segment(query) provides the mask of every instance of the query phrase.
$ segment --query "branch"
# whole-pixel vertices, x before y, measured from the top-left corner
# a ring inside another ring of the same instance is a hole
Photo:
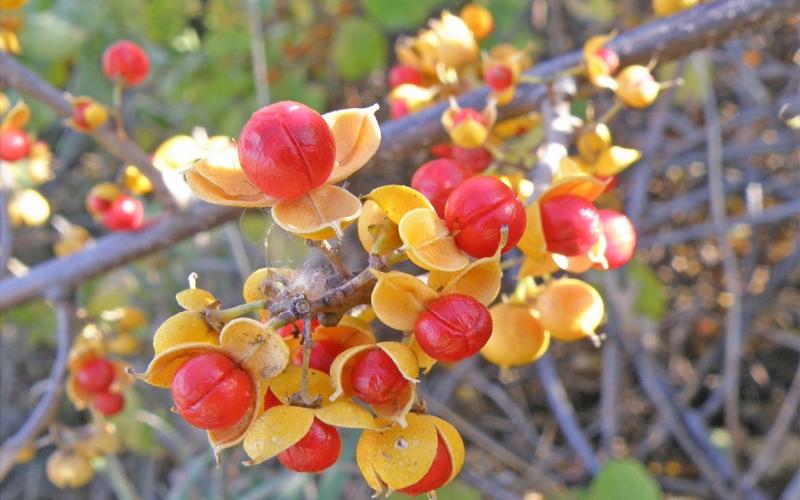
[[[63,92],[50,85],[37,74],[23,65],[14,57],[4,52],[0,52],[1,82],[46,104],[64,118],[71,118],[73,114],[73,107]],[[128,164],[136,165],[140,170],[152,183],[155,191],[163,203],[170,208],[174,204],[173,199],[164,182],[160,171],[154,167],[147,154],[134,142],[127,138],[121,138],[117,131],[113,128],[110,120],[105,125],[88,134],[114,155]]]
[[[24,424],[14,435],[5,440],[0,450],[0,480],[4,479],[15,463],[17,454],[20,449],[34,440],[37,436],[48,424],[56,412],[63,392],[63,380],[66,370],[69,350],[71,345],[74,309],[74,302],[71,292],[54,298],[54,305],[57,322],[56,331],[57,349],[44,393]]]
[[[162,249],[178,241],[231,220],[240,214],[242,210],[198,205],[184,211],[166,216],[164,220],[135,233],[107,235],[92,247],[58,261],[52,260],[37,266],[25,277],[0,281],[0,310],[35,299],[53,287],[74,284],[145,255]],[[720,43],[744,30],[759,27],[774,17],[791,12],[798,0],[718,0],[671,17],[653,22],[618,36],[609,45],[620,54],[622,65],[647,61],[657,52],[661,61],[667,61],[709,44]],[[382,123],[381,130],[383,139],[375,161],[360,173],[361,178],[373,177],[376,166],[403,156],[424,146],[442,140],[446,134],[440,123],[440,115],[448,104],[442,103],[401,119]],[[546,93],[543,85],[520,86],[513,101],[500,109],[500,119],[517,116],[535,110]],[[527,75],[548,80],[580,64],[581,54],[576,51],[539,63]],[[488,89],[480,89],[459,97],[460,105],[481,108],[488,95]],[[49,86],[34,95],[46,102],[57,104],[65,112],[63,97],[59,91]],[[17,66],[22,67],[8,55],[0,55],[0,62],[11,61]],[[119,141],[115,133],[108,141]],[[172,234],[164,230],[164,226],[172,228]],[[4,66],[3,78],[7,72]]]

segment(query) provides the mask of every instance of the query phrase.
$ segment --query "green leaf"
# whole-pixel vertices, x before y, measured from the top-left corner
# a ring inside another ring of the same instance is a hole
[[[649,317],[655,321],[659,321],[663,316],[665,312],[667,304],[667,299],[665,289],[663,284],[652,269],[647,264],[635,259],[628,263],[625,267],[628,277],[638,288],[639,292],[636,297],[634,307],[637,312]]]
[[[410,2],[405,2],[394,0],[361,0],[362,5],[366,13],[372,16],[386,28],[391,31],[396,31],[421,28],[433,9],[443,3],[442,0],[417,0]]]
[[[436,490],[436,495],[439,500],[481,500],[482,497],[479,491],[473,488],[464,482],[459,480],[455,480]],[[429,497],[425,495],[420,495],[413,497],[398,493],[394,493],[387,498],[390,500],[407,500],[410,498],[417,500],[424,500]]]
[[[62,19],[50,11],[26,15],[24,28],[19,34],[20,42],[26,58],[31,58],[36,60],[52,62],[61,61],[77,53],[86,37],[84,30]]]
[[[344,79],[353,81],[362,78],[378,68],[385,66],[387,54],[387,43],[382,33],[370,22],[362,18],[352,17],[343,21],[340,25],[333,44],[332,53],[335,64],[340,74]]]
[[[660,487],[643,465],[637,461],[629,459],[623,460],[613,460],[605,464],[592,482],[589,493],[589,499],[594,500],[659,500],[662,496]]]

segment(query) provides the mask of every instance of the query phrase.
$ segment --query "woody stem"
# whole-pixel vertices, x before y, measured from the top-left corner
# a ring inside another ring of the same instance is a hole
[[[309,404],[313,398],[308,392],[308,374],[310,358],[313,342],[311,333],[312,331],[311,319],[307,317],[303,319],[303,339],[302,344],[303,348],[302,367],[299,393],[304,403]]]
[[[114,84],[112,95],[112,105],[118,134],[121,140],[125,140],[127,136],[124,126],[123,113],[123,90],[124,90],[122,81],[118,79]]]

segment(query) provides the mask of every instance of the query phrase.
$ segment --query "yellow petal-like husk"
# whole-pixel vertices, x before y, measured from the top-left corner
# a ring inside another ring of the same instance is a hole
[[[262,199],[267,207],[278,201],[262,193],[250,180],[246,175],[239,164],[237,148],[230,140],[225,148],[205,152],[206,156],[193,164],[191,170],[217,187],[228,196],[234,199]]]
[[[616,175],[630,166],[640,159],[641,154],[638,150],[630,148],[626,148],[618,146],[612,146],[601,153],[593,167],[593,174],[607,177]]]
[[[292,395],[299,391],[302,371],[300,366],[293,365],[289,365],[281,374],[273,378],[268,381],[268,389],[276,398],[284,404],[288,404]],[[308,373],[307,386],[308,393],[312,396],[319,396],[324,401],[328,400],[333,393],[333,387],[331,382],[331,378],[327,374],[315,369],[309,369]]]
[[[300,407],[281,405],[269,409],[254,422],[244,437],[243,448],[251,460],[247,465],[255,465],[275,456],[300,441],[309,432],[314,420],[314,414],[312,410]]]
[[[8,112],[0,125],[0,130],[14,129],[19,130],[23,129],[30,119],[31,113],[29,106],[22,100],[19,100]]]
[[[481,354],[490,362],[501,367],[511,367],[531,363],[543,354],[542,348],[546,344],[548,335],[537,318],[533,314],[528,306],[519,304],[510,304],[504,303],[493,306],[490,310],[493,322],[493,331],[489,340],[481,350]]]
[[[74,371],[71,371],[68,376],[65,385],[66,393],[68,398],[78,410],[82,410],[88,407],[91,403],[93,396],[94,395],[84,389],[77,383]]]
[[[156,150],[153,155],[153,165],[162,172],[175,172],[180,171],[190,166],[203,157],[203,153],[202,149],[192,137],[188,135],[176,135],[163,142]]]
[[[356,450],[356,462],[368,483],[378,493],[382,493],[382,483],[394,491],[413,485],[423,478],[432,465],[438,445],[437,428],[435,421],[424,415],[408,414],[408,424],[405,428],[396,425],[384,431],[363,431]]]
[[[156,355],[166,350],[181,344],[192,343],[203,343],[219,345],[219,335],[208,324],[205,320],[201,311],[182,311],[165,320],[156,331],[153,338],[153,347]]]
[[[477,148],[482,146],[487,140],[489,133],[489,129],[484,125],[476,120],[466,119],[448,131],[450,137],[455,145],[465,148]]]
[[[444,442],[450,455],[452,468],[450,480],[454,479],[460,472],[464,462],[465,450],[464,444],[460,435],[454,426],[445,420],[432,415],[425,416],[432,420]]]
[[[150,363],[145,373],[136,375],[139,379],[151,385],[162,388],[170,388],[175,372],[187,361],[193,357],[205,354],[214,353],[224,353],[223,349],[219,346],[210,344],[196,343],[184,343],[165,350],[156,355]]]
[[[237,318],[225,324],[220,334],[220,345],[230,357],[244,368],[257,381],[273,378],[282,372],[288,363],[289,355],[289,348],[280,336],[267,328],[265,324],[249,318]]]
[[[556,182],[543,194],[538,203],[542,203],[555,197],[567,195],[577,196],[585,199],[591,202],[598,198],[606,188],[608,181],[604,181],[589,175],[584,175],[564,179]]]
[[[390,253],[402,245],[397,229],[397,225],[388,218],[386,214],[377,203],[368,199],[363,204],[361,215],[359,216],[357,228],[359,240],[367,253],[377,252],[380,256]],[[383,239],[378,247],[374,247],[379,236]]]
[[[264,267],[256,270],[251,273],[245,281],[243,288],[243,297],[246,303],[264,299],[261,289],[261,284],[266,280],[272,280],[288,282],[295,278],[295,271],[288,268],[268,268]]]
[[[537,201],[526,207],[526,227],[522,237],[516,246],[527,256],[537,261],[543,261],[548,252],[546,246],[546,242],[541,223],[541,218],[539,202]]]
[[[434,209],[429,200],[421,193],[407,186],[401,185],[387,185],[376,188],[367,195],[366,198],[376,203],[385,213],[388,218],[395,224],[399,224],[404,215],[413,210],[424,208],[433,211]]]
[[[377,429],[378,427],[372,414],[364,408],[348,400],[339,400],[325,404],[319,408],[313,410],[315,416],[321,421],[329,425],[337,427],[364,429]]]
[[[202,289],[190,289],[192,288],[183,290],[176,295],[176,300],[179,305],[186,310],[193,311],[201,311],[218,301],[210,292]]]
[[[438,298],[438,294],[414,276],[395,271],[383,273],[378,277],[378,281],[372,292],[371,303],[377,318],[388,327],[402,331],[412,331],[418,315],[424,311],[427,303]]]
[[[473,297],[479,302],[487,306],[495,300],[501,288],[502,270],[499,259],[492,257],[486,257],[473,262],[453,277],[440,294],[463,294]]]
[[[537,258],[526,256],[521,266],[518,274],[518,278],[531,277],[537,278],[552,274],[560,269],[559,267],[553,259],[553,255],[550,253],[545,253],[541,258]]]
[[[430,371],[437,362],[437,360],[433,358],[423,351],[416,340],[414,335],[412,334],[409,338],[408,344],[410,348],[415,355],[420,369],[426,374]]]
[[[326,182],[333,184],[340,182],[350,176],[362,167],[376,152],[380,144],[381,134],[379,125],[375,117],[375,113],[379,106],[375,104],[367,108],[353,108],[335,111],[323,115],[333,134],[336,145],[336,162],[332,171]]]
[[[288,231],[308,239],[319,240],[340,237],[343,229],[358,218],[361,212],[361,203],[359,199],[344,189],[333,185],[322,185],[300,198],[289,200],[284,200],[275,205],[272,210],[272,216],[276,224]]]
[[[191,190],[198,198],[209,203],[221,205],[242,207],[247,208],[261,208],[271,206],[275,201],[260,192],[249,196],[241,195],[232,195],[226,192],[221,188],[194,170],[190,170],[186,172],[186,180]]]
[[[469,262],[468,256],[461,251],[456,244],[455,239],[450,233],[447,227],[434,210],[422,208],[413,210],[405,214],[401,220],[398,227],[399,235],[405,246],[407,254],[414,263],[427,270],[456,271],[463,269]]]

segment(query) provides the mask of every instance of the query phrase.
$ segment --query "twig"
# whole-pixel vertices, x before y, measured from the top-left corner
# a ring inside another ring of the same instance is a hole
[[[617,433],[617,415],[619,404],[618,397],[620,382],[620,375],[623,365],[623,361],[616,343],[611,342],[603,346],[602,353],[602,366],[600,386],[600,416],[601,448],[607,458],[614,457],[614,440]]]
[[[64,118],[70,118],[73,113],[73,107],[61,91],[53,87],[34,72],[23,65],[14,57],[5,52],[0,52],[0,66],[3,70],[0,74],[0,81],[22,93],[28,94],[46,104]],[[163,180],[161,173],[154,167],[147,154],[135,143],[129,139],[124,139],[112,128],[110,121],[90,134],[111,153],[128,164],[136,165],[141,171],[152,183],[157,194],[166,208],[173,208],[174,200]]]
[[[779,448],[785,445],[786,434],[789,430],[800,405],[800,366],[799,366],[779,411],[756,456],[741,481],[742,490],[747,491],[754,487],[777,455]]]
[[[10,223],[8,207],[9,195],[9,191],[4,187],[0,185],[0,278],[5,276],[8,270],[7,266],[13,251],[13,232]]]
[[[529,415],[524,412],[516,403],[512,397],[504,390],[502,386],[490,382],[482,372],[478,370],[474,370],[469,372],[468,378],[471,384],[477,389],[485,394],[497,404],[509,418],[515,426],[515,435],[518,431],[533,448],[537,447],[539,443],[539,435]]]
[[[249,22],[250,36],[250,49],[254,84],[256,91],[256,99],[259,106],[266,106],[270,101],[270,95],[268,83],[268,73],[267,60],[264,42],[265,38],[263,26],[263,19],[261,5],[261,0],[247,0],[247,6]]]
[[[790,482],[782,493],[778,500],[796,500],[800,495],[800,471],[797,471]]]
[[[117,498],[121,500],[139,500],[139,497],[119,460],[115,454],[109,454],[104,457],[105,465],[104,471],[109,483]]]
[[[576,420],[573,407],[569,400],[562,382],[558,376],[551,356],[548,352],[534,364],[547,398],[549,404],[565,438],[578,457],[583,463],[587,471],[592,475],[596,474],[599,469],[599,465],[594,451]]]
[[[648,320],[631,314],[628,308],[632,302],[631,289],[623,290],[619,282],[618,272],[611,271],[604,274],[604,283],[608,298],[619,325],[617,331],[607,331],[610,341],[618,339],[634,365],[642,388],[657,410],[680,445],[686,453],[697,465],[700,471],[716,494],[723,498],[732,498],[732,492],[727,483],[733,474],[730,465],[709,441],[707,431],[700,421],[677,401],[665,378],[660,376],[650,355],[644,348],[640,340],[636,340],[643,326],[652,327]]]
[[[692,61],[702,92],[702,104],[707,133],[708,177],[708,185],[712,220],[714,225],[722,260],[723,273],[726,292],[732,297],[731,302],[726,311],[725,331],[725,349],[723,365],[723,385],[725,389],[725,421],[726,427],[732,438],[735,449],[740,450],[744,443],[745,438],[739,418],[739,402],[740,370],[742,343],[742,320],[741,285],[737,260],[728,239],[726,205],[722,160],[722,135],[716,97],[709,73],[711,62],[707,51],[695,55]]]
[[[53,297],[57,323],[55,332],[57,344],[55,356],[44,393],[24,424],[15,434],[5,440],[0,450],[0,480],[6,477],[15,462],[18,450],[36,438],[39,433],[44,430],[56,412],[63,392],[63,380],[66,370],[69,350],[72,342],[73,312],[74,301],[71,292],[60,291],[57,295]]]

